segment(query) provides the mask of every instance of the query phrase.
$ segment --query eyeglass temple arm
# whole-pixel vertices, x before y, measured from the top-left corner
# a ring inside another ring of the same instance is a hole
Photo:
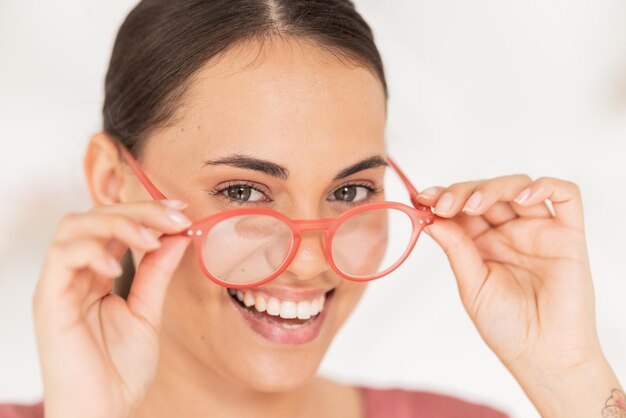
[[[424,208],[425,206],[418,202],[417,199],[418,194],[419,194],[417,190],[408,178],[400,168],[390,156],[387,156],[387,160],[393,169],[401,179],[404,184],[409,192],[411,202],[415,208]]]
[[[165,195],[159,191],[157,187],[150,181],[144,173],[135,159],[125,146],[122,144],[117,143],[118,147],[126,161],[128,163],[135,174],[151,196],[156,200],[167,199]]]

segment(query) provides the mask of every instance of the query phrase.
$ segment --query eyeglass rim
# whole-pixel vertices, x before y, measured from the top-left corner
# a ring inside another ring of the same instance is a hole
[[[396,163],[390,156],[386,156],[386,160],[400,178],[408,190],[413,207],[399,202],[387,201],[367,203],[347,210],[334,218],[312,219],[292,219],[280,212],[267,208],[238,208],[230,209],[199,219],[184,231],[173,235],[185,236],[192,239],[198,264],[205,275],[210,279],[221,286],[235,289],[243,289],[258,286],[272,280],[282,273],[289,265],[297,253],[301,240],[301,232],[308,230],[319,230],[324,231],[323,248],[326,259],[333,270],[344,279],[360,282],[370,281],[384,276],[391,273],[403,263],[412,251],[423,228],[427,225],[435,222],[435,218],[432,208],[417,203],[417,190]],[[223,281],[209,272],[206,267],[202,252],[205,234],[216,224],[228,218],[244,215],[268,215],[276,218],[288,226],[291,232],[291,240],[290,247],[283,261],[269,277],[253,282],[240,285]],[[368,276],[352,276],[342,271],[336,264],[332,254],[332,239],[337,229],[348,219],[362,212],[380,209],[387,208],[400,210],[404,212],[410,217],[413,229],[409,244],[400,258],[392,265],[381,272]],[[147,176],[134,157],[122,143],[115,141],[122,155],[149,194],[156,200],[167,199],[165,195],[159,190]]]
[[[322,242],[324,254],[330,266],[337,274],[346,279],[359,282],[373,280],[389,274],[403,263],[412,251],[423,228],[432,223],[434,218],[421,211],[399,202],[382,201],[365,204],[348,210],[333,218],[313,220],[317,224],[313,227],[301,226],[306,220],[294,220],[277,211],[265,208],[243,208],[224,211],[198,221],[194,233],[189,235],[193,239],[196,256],[205,274],[226,287],[230,287],[235,289],[253,287],[268,282],[282,273],[291,262],[297,253],[301,242],[301,232],[309,230],[322,231],[324,235]],[[290,246],[281,263],[270,276],[257,281],[240,285],[222,280],[211,273],[206,266],[202,252],[206,237],[213,227],[226,219],[243,216],[269,216],[274,218],[290,229]],[[412,224],[412,233],[405,250],[395,263],[384,270],[371,275],[363,276],[357,276],[344,272],[337,264],[332,254],[333,244],[333,239],[337,231],[346,221],[363,212],[376,210],[389,209],[402,211],[408,216]]]

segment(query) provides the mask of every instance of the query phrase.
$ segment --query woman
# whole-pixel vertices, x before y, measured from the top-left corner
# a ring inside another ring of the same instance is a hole
[[[92,417],[120,418],[201,417],[503,417],[505,413],[486,406],[434,393],[347,386],[314,375],[327,347],[360,299],[371,277],[392,271],[379,268],[387,238],[382,235],[389,212],[382,187],[385,167],[396,168],[385,153],[386,85],[382,63],[369,29],[348,0],[304,1],[274,0],[147,0],[133,9],[119,31],[106,80],[103,131],[91,137],[83,165],[95,207],[87,213],[71,213],[62,220],[49,249],[32,303],[45,393],[42,404],[3,406],[1,416]],[[622,388],[602,352],[596,332],[594,302],[578,186],[562,179],[511,175],[426,189],[418,196],[404,177],[416,210],[397,209],[412,220],[405,228],[413,244],[422,228],[445,250],[455,275],[463,305],[485,341],[520,384],[543,417],[626,417]],[[126,291],[116,278],[123,273],[119,260],[128,250],[133,257],[123,276],[131,278]],[[292,229],[299,233],[299,245],[290,247]],[[363,208],[385,208],[380,212],[357,212]]]

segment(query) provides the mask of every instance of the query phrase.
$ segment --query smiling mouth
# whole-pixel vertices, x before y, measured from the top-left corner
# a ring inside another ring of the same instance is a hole
[[[330,299],[335,291],[335,287],[318,298],[308,301],[297,302],[287,301],[281,301],[273,297],[267,298],[261,295],[253,298],[243,292],[228,288],[228,293],[233,300],[237,304],[248,314],[256,318],[267,322],[273,325],[277,325],[287,329],[302,328],[316,321],[321,315]]]

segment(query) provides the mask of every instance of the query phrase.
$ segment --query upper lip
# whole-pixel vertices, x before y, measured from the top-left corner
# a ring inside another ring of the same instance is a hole
[[[245,289],[255,292],[266,294],[267,296],[274,297],[281,300],[286,300],[295,302],[312,300],[321,296],[334,288],[328,288],[324,289],[320,288],[314,289],[303,289],[297,290],[293,288],[267,287],[253,287],[255,288]]]

